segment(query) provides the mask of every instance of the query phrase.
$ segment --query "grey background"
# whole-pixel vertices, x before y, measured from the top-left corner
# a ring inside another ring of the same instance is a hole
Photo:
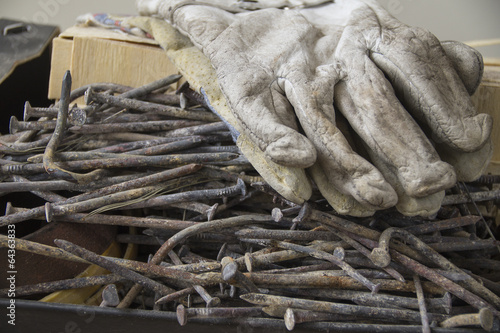
[[[455,40],[466,41],[484,39],[500,38],[500,0],[379,0],[391,13],[402,21],[408,24],[425,28],[429,30],[442,40]],[[63,30],[74,24],[76,17],[81,14],[90,12],[94,13],[103,12],[115,14],[137,14],[134,0],[6,0],[0,0],[0,17],[23,20],[38,23],[45,23],[57,25]],[[489,46],[477,48],[486,57],[500,57],[500,46]]]

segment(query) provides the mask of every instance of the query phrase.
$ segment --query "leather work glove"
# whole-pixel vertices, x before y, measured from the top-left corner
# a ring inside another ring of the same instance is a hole
[[[214,70],[220,92],[205,79],[208,90],[201,85],[214,109],[239,133],[238,145],[257,170],[275,189],[288,199],[300,203],[308,199],[310,188],[304,173],[305,168],[328,202],[340,213],[361,216],[394,206],[405,215],[431,215],[437,212],[446,189],[454,185],[458,175],[460,180],[472,180],[481,174],[491,156],[490,135],[492,124],[490,116],[476,113],[469,97],[478,86],[482,71],[481,55],[474,50],[456,42],[441,43],[431,34],[421,29],[407,26],[392,17],[374,0],[341,0],[312,7],[292,9],[262,8],[274,6],[266,1],[252,3],[254,11],[246,11],[227,0],[202,2],[175,0],[139,0],[138,7],[140,14],[162,17],[190,40],[209,60]],[[181,43],[165,42],[163,47],[177,50],[174,63],[187,61],[181,57],[182,50],[194,51],[185,40]],[[161,23],[136,22],[158,39]],[[284,1],[277,1],[277,6],[282,6]]]

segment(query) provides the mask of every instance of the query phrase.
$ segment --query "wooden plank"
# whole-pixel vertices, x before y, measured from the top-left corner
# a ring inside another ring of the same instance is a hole
[[[89,37],[103,39],[107,39],[121,41],[131,42],[135,43],[155,45],[160,45],[156,40],[149,38],[132,35],[115,30],[101,28],[97,27],[87,26],[79,26],[77,25],[70,27],[60,34],[59,37],[72,39],[76,37]]]
[[[62,81],[63,76],[66,70],[71,69],[71,60],[73,45],[73,40],[58,37],[53,40],[50,76],[49,78],[49,82],[48,99],[57,99],[60,97]]]
[[[80,34],[72,39],[64,38],[56,38],[54,44],[48,98],[57,100],[60,96],[61,78],[67,69],[71,70],[73,81],[73,89],[92,83],[103,82],[110,82],[137,87],[161,78],[178,72],[176,68],[170,61],[163,50],[158,45],[138,43],[127,41],[119,41],[114,39],[93,37]]]
[[[487,171],[496,174],[500,174],[500,92],[500,68],[493,66],[486,66],[481,84],[476,93],[472,96],[472,100],[476,108],[479,113],[485,113],[491,115],[493,118],[494,124],[492,132],[492,139],[494,151],[490,165]]]

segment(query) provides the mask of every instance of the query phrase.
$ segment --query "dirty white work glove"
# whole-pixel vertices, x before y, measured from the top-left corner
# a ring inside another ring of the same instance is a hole
[[[450,160],[457,162],[461,154],[478,156],[480,169],[487,164],[491,150],[488,143],[492,123],[488,115],[476,115],[466,88],[473,91],[479,82],[481,63],[477,54],[464,46],[448,45],[450,59],[437,39],[426,31],[406,26],[389,15],[377,2],[368,0],[347,0],[304,9],[284,10],[272,8],[234,14],[238,9],[228,11],[203,2],[172,0],[138,1],[139,11],[143,14],[163,17],[191,40],[210,60],[216,72],[219,85],[234,116],[235,127],[251,140],[273,163],[296,168],[307,168],[323,194],[336,209],[348,214],[355,211],[357,215],[397,205],[401,212],[408,215],[430,215],[438,209],[444,190],[456,182],[456,174],[452,166],[443,162],[424,132],[434,141],[452,151]],[[352,128],[356,134],[350,143],[339,129],[334,107],[348,122],[346,133]],[[459,63],[468,57],[476,60],[474,69]],[[465,178],[476,176],[478,169],[461,171]],[[370,156],[361,157],[356,151],[363,151]],[[349,201],[351,205],[339,204],[339,200]],[[370,158],[379,168],[374,167],[366,158]],[[354,150],[355,142],[362,143]]]

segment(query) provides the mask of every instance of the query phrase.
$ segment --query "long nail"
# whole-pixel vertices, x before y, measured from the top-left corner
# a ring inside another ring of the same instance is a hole
[[[254,268],[261,267],[267,267],[279,262],[291,260],[299,258],[306,257],[307,254],[291,250],[273,251],[272,252],[272,248],[267,248],[260,250],[253,253],[246,253],[244,258],[237,259],[238,264],[240,265],[244,262],[249,272],[252,272]],[[311,245],[313,248],[327,252],[333,251],[337,246],[340,246],[344,243],[338,242],[322,242],[322,243]]]
[[[474,192],[470,193],[470,196],[466,194],[457,194],[445,196],[442,203],[443,206],[450,205],[454,205],[470,203],[473,201],[476,202],[491,201],[500,199],[500,190],[495,190],[491,191]]]
[[[104,268],[139,284],[144,287],[164,295],[174,292],[172,289],[151,279],[137,273],[131,270],[122,267],[105,258],[72,243],[61,239],[57,239],[53,241],[57,246],[68,252],[78,256],[86,260]]]
[[[191,127],[201,125],[203,122],[188,120],[157,120],[159,121],[137,122],[113,123],[89,124],[83,124],[83,125],[71,127],[67,130],[73,133],[86,134],[100,134],[105,133],[128,132],[158,132]]]
[[[49,181],[38,181],[34,182],[30,181],[26,182],[4,182],[0,183],[0,192],[7,192],[11,193],[18,192],[26,192],[39,190],[40,191],[49,191],[66,190],[75,191],[78,187],[77,185],[71,182],[63,180],[51,180]],[[17,175],[13,177],[18,177]]]
[[[24,108],[23,120],[26,122],[32,117],[57,117],[58,112],[58,108],[33,108],[28,101],[26,102]],[[86,123],[87,117],[85,110],[79,108],[75,105],[69,110],[68,117],[68,122],[73,125],[82,125]]]
[[[439,231],[456,228],[460,227],[474,224],[481,220],[481,218],[477,216],[468,215],[470,216],[463,216],[446,220],[440,221],[435,221],[431,222],[404,228],[404,230],[412,234],[417,235],[429,233]]]
[[[195,288],[193,287],[189,287],[184,289],[183,289],[164,296],[158,299],[155,303],[158,304],[163,304],[171,302],[177,300],[193,293],[196,292]]]
[[[424,294],[420,279],[418,275],[414,275],[413,280],[415,284],[415,286],[418,302],[420,313],[422,324],[422,332],[425,333],[431,333],[431,331],[429,323],[429,319],[425,302]]]
[[[336,265],[346,272],[350,276],[359,281],[374,293],[377,293],[381,285],[374,284],[365,277],[360,274],[351,266],[345,262],[330,254],[326,252],[320,250],[312,249],[308,247],[286,242],[270,240],[260,240],[256,243],[262,243],[263,242],[267,245],[275,246],[299,252],[305,253],[315,258],[329,261]],[[252,242],[255,240],[242,240],[248,242],[248,241]]]
[[[239,155],[228,153],[206,153],[204,154],[190,154],[170,155],[148,156],[132,156],[121,158],[101,159],[61,162],[60,165],[67,169],[75,171],[84,171],[100,169],[125,168],[144,167],[172,167],[187,164],[200,164],[214,162],[229,161],[238,157]],[[39,163],[32,164],[8,165],[0,165],[0,173],[7,174],[19,174],[23,175],[32,174],[39,174],[44,172],[44,165]],[[61,172],[68,175],[67,178],[78,180],[79,177],[74,175],[75,173],[70,171],[62,170]],[[62,168],[57,169],[53,169],[53,173]]]
[[[258,305],[271,305],[309,310],[348,315],[355,315],[361,317],[366,317],[371,318],[375,316],[381,319],[402,320],[412,322],[420,322],[420,316],[419,312],[408,310],[403,310],[387,308],[376,308],[338,303],[302,299],[253,293],[250,293],[239,296],[244,300],[250,303]],[[446,315],[432,314],[432,319],[436,320],[447,319]]]
[[[142,188],[123,191],[98,198],[91,199],[75,203],[67,204],[57,204],[46,202],[45,207],[45,213],[47,222],[51,222],[54,216],[77,213],[85,211],[89,211],[109,205],[135,199],[161,190],[161,187],[153,186],[148,186]]]
[[[500,242],[496,240],[492,239],[480,239],[476,240],[464,239],[459,239],[454,242],[445,242],[429,243],[428,246],[437,252],[447,252],[466,251],[470,251],[495,248],[499,246]]]
[[[154,81],[141,86],[122,93],[120,96],[124,98],[136,98],[144,96],[156,90],[167,87],[179,81],[182,76],[177,74],[173,74],[168,76]]]
[[[175,107],[148,102],[136,100],[120,96],[116,96],[105,94],[96,93],[89,87],[85,94],[85,101],[88,105],[92,102],[101,104],[105,104],[117,107],[137,110],[143,112],[158,112],[167,116],[187,119],[209,121],[213,122],[221,120],[218,117],[208,112],[197,112],[185,110]]]
[[[165,88],[179,80],[181,76],[179,75],[170,75],[170,76],[154,81],[140,87],[136,88],[131,88],[116,84],[92,84],[85,86],[79,88],[72,92],[71,97],[72,99],[83,96],[88,89],[92,89],[104,91],[119,92],[121,98],[134,98],[143,97],[152,92],[156,90]],[[104,109],[110,106],[106,104],[104,105],[100,105],[100,107],[90,106],[93,112],[98,109]]]
[[[32,285],[16,286],[16,297],[21,297],[42,294],[47,294],[62,290],[75,289],[103,285],[126,281],[123,277],[113,274],[107,274],[109,275],[98,276],[82,277],[70,279],[40,283]],[[0,295],[3,297],[7,297],[9,290],[8,288],[0,290]]]
[[[206,290],[206,289],[199,285],[193,285],[193,287],[196,291],[202,298],[205,302],[206,303],[206,307],[209,308],[217,307],[219,306],[221,302],[220,298],[216,297],[212,297]]]
[[[40,131],[41,130],[54,130],[56,126],[56,121],[49,120],[43,121],[33,121],[29,122],[23,121],[19,121],[16,116],[11,116],[9,124],[9,133],[14,134],[21,131],[32,130]]]
[[[193,191],[188,191],[174,194],[162,195],[144,201],[140,203],[134,204],[127,206],[127,209],[141,208],[159,206],[164,206],[173,203],[203,200],[221,198],[239,195],[244,195],[246,192],[246,188],[243,181],[239,180],[236,185],[220,189],[199,190]]]
[[[69,69],[65,74],[63,78],[61,93],[61,98],[59,102],[59,109],[57,117],[56,126],[53,132],[50,140],[47,145],[45,149],[43,161],[43,166],[48,173],[53,173],[60,168],[54,164],[54,155],[63,137],[66,126],[67,117],[68,113],[69,101],[71,90],[72,80],[71,75]]]
[[[128,154],[145,155],[156,155],[170,153],[198,146],[205,141],[200,137],[193,137],[193,138],[182,140],[156,145],[152,147],[145,148],[132,150],[128,151]]]
[[[324,299],[346,300],[351,301],[359,305],[363,305],[375,307],[400,307],[410,309],[418,310],[419,308],[418,300],[411,297],[399,296],[379,293],[374,295],[368,292],[354,290],[329,288],[331,289],[291,289],[289,294],[301,295],[309,297],[318,297]],[[446,293],[440,298],[432,298],[426,299],[426,304],[433,312],[437,312],[449,314],[452,309],[452,299],[450,293]]]
[[[30,191],[30,192],[35,195],[47,201],[52,202],[62,201],[68,199],[56,193],[49,191],[43,190],[39,188],[35,188]],[[19,176],[14,176],[12,177],[16,184],[27,184],[31,183],[29,180],[23,177]]]
[[[14,154],[23,154],[31,152],[36,152],[43,151],[45,147],[50,140],[51,136],[46,136],[37,140],[29,142],[4,143],[0,143],[0,152],[3,153],[16,155]]]
[[[308,202],[305,202],[302,206],[297,217],[296,217],[291,221],[294,223],[291,228],[291,230],[295,230],[298,225],[304,222],[308,219],[311,214],[311,208]]]
[[[131,151],[135,151],[134,153],[141,156],[141,153],[137,153],[138,150],[143,152],[147,149],[161,144],[173,143],[174,142],[188,140],[201,140],[208,143],[215,140],[212,136],[203,136],[197,135],[199,136],[187,136],[171,137],[161,138],[142,140],[137,140],[111,145],[106,146],[102,148],[92,150],[95,152],[116,153],[123,153]]]
[[[249,292],[260,292],[256,285],[249,278],[239,271],[238,265],[233,258],[229,257],[225,257],[221,260],[222,274],[222,279],[228,283],[232,285],[237,285],[242,287]]]
[[[178,321],[181,326],[187,325],[188,318],[239,318],[248,317],[259,316],[262,312],[261,308],[257,307],[250,307],[228,308],[186,308],[182,305],[179,305],[176,312]]]
[[[336,235],[330,232],[318,231],[310,231],[288,230],[262,229],[243,229],[236,232],[235,236],[241,239],[262,239],[285,240],[310,241],[318,240],[329,241],[337,241],[340,239]]]

